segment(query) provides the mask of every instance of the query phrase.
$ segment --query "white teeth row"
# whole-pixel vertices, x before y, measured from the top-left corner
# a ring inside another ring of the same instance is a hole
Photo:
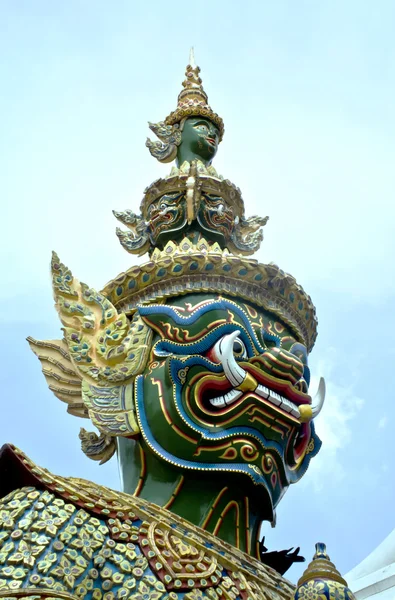
[[[287,412],[296,418],[300,418],[300,412],[297,406],[286,398],[264,386],[259,384],[256,389],[255,393]],[[233,389],[223,396],[216,397],[210,400],[210,403],[217,408],[221,408],[231,404],[241,397],[243,393],[242,391]]]
[[[211,399],[210,402],[212,405],[218,408],[224,407],[234,402],[240,397],[242,396],[243,392],[239,390],[233,389],[227,393],[223,396],[221,396]]]
[[[256,388],[255,392],[259,395],[268,400],[275,405],[279,407],[293,416],[299,418],[300,416],[300,412],[297,406],[292,402],[281,395],[260,384]]]

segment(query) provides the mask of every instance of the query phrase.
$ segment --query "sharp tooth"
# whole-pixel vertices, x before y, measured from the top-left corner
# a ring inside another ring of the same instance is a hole
[[[282,409],[296,417],[300,417],[300,412],[295,404],[287,399],[283,397],[282,398],[281,407]]]
[[[238,390],[232,389],[227,393],[223,396],[215,397],[217,398],[210,399],[210,402],[213,406],[218,407],[224,407],[232,403],[237,400],[241,395],[242,397],[243,392]]]
[[[216,343],[214,347],[219,359],[221,362],[226,376],[228,380],[233,387],[237,387],[238,385],[242,384],[246,376],[246,372],[237,362],[233,353],[233,347],[234,341],[240,334],[240,330],[236,330],[230,334],[224,336]]]
[[[225,395],[225,402],[226,404],[230,404],[237,400],[243,393],[242,391],[233,389]]]
[[[264,398],[268,398],[270,394],[270,393],[267,387],[264,386],[259,384],[256,390],[257,393]]]
[[[270,390],[262,385],[258,385],[256,392],[260,395],[288,413],[298,418],[300,417],[300,412],[295,404],[279,394]],[[221,408],[230,405],[244,394],[241,390],[233,389],[221,396],[211,399],[210,402],[215,408]]]
[[[282,405],[281,404],[281,398],[276,394],[275,396],[273,392],[270,392],[269,400],[274,404],[278,406]]]
[[[279,394],[279,393],[273,391],[260,384],[259,384],[255,392],[262,397],[267,399],[275,405],[296,417],[300,417],[300,412],[295,404]]]
[[[223,397],[222,396],[211,399],[210,402],[211,404],[216,407],[221,407],[226,406],[226,403]]]
[[[320,412],[323,406],[325,399],[325,389],[326,387],[324,378],[320,378],[319,386],[318,390],[313,400],[312,405],[312,418],[315,418]]]

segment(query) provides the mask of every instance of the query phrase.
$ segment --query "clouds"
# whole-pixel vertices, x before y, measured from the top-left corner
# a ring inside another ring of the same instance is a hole
[[[0,440],[15,441],[37,461],[54,471],[118,485],[115,459],[99,469],[79,453],[78,428],[85,424],[69,416],[47,389],[36,360],[30,353],[24,337],[56,338],[62,335],[53,305],[49,271],[51,252],[54,248],[76,277],[98,289],[137,261],[118,245],[112,209],[137,211],[146,185],[169,172],[169,165],[157,165],[144,147],[148,121],[160,120],[174,108],[192,42],[211,106],[225,119],[226,133],[214,166],[242,190],[247,214],[270,215],[258,260],[273,261],[296,277],[316,304],[319,320],[319,337],[311,361],[314,388],[321,374],[327,379],[327,400],[315,425],[324,445],[300,483],[291,487],[278,509],[278,526],[266,539],[271,548],[283,548],[300,543],[304,554],[311,557],[316,540],[324,539],[339,569],[347,570],[367,554],[391,528],[388,521],[395,493],[391,425],[395,418],[392,388],[394,357],[395,156],[393,99],[395,94],[394,4],[388,1],[376,5],[357,2],[247,2],[241,11],[235,3],[202,2],[198,16],[187,9],[172,11],[157,0],[143,6],[120,2],[114,10],[99,0],[95,11],[73,0],[66,4],[42,2],[32,8],[9,3],[0,20],[1,82],[0,110],[3,117],[0,150],[2,212],[0,317],[3,376]]]
[[[330,358],[326,360],[319,360],[316,366],[316,372],[325,374],[327,392],[324,406],[320,414],[315,420],[316,430],[322,442],[322,447],[318,455],[310,464],[308,475],[309,483],[317,494],[326,493],[328,480],[336,486],[346,479],[349,474],[344,465],[344,459],[347,446],[352,442],[354,421],[365,404],[365,399],[355,394],[352,381],[347,385],[337,384],[333,374],[336,364]],[[319,378],[313,375],[310,390],[317,389]],[[329,354],[334,354],[334,349],[330,349]]]
[[[384,415],[379,419],[378,426],[377,424],[378,429],[384,429],[387,425],[388,421],[388,417],[385,415]]]

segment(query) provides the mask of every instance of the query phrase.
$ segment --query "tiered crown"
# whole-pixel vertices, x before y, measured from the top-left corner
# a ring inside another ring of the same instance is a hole
[[[140,207],[141,212],[138,216],[129,210],[113,213],[129,230],[117,229],[117,234],[123,247],[130,253],[142,255],[148,251],[151,260],[144,265],[133,267],[108,284],[102,292],[118,309],[129,314],[135,310],[137,305],[188,293],[205,291],[242,298],[276,314],[291,327],[299,339],[310,351],[316,339],[317,322],[314,306],[308,296],[292,277],[273,265],[261,265],[245,258],[258,250],[263,238],[262,228],[269,217],[245,217],[244,204],[239,188],[218,174],[212,165],[193,159],[172,168],[170,175],[156,181],[146,188]],[[149,125],[161,142],[146,141],[151,153],[162,162],[168,162],[175,157],[177,146],[181,143],[182,119],[192,116],[202,116],[213,122],[219,128],[221,139],[224,131],[223,121],[209,106],[192,49],[177,107],[162,123]]]
[[[195,243],[185,237],[179,244],[169,241],[163,250],[156,249],[147,263],[135,266],[108,283],[102,292],[120,312],[130,314],[134,312],[138,304],[162,301],[167,298],[190,293],[209,292],[238,297],[277,314],[295,333],[297,338],[311,351],[317,335],[317,321],[314,306],[310,298],[292,276],[284,272],[275,264],[259,264],[256,260],[233,255],[227,249],[223,250],[218,244],[210,244],[202,237]]]
[[[203,88],[202,81],[199,75],[200,69],[195,63],[194,53],[192,48],[190,54],[189,63],[186,68],[185,79],[182,84],[183,88],[178,97],[177,108],[169,114],[165,121],[166,125],[173,125],[180,122],[184,117],[199,116],[204,117],[212,121],[218,127],[220,134],[220,140],[222,140],[224,133],[224,124],[222,119],[218,114],[213,111],[208,103],[208,97]]]

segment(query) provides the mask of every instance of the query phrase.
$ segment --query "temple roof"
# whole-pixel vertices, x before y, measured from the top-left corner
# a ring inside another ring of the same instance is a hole
[[[395,528],[365,559],[345,575],[350,587],[355,594],[357,599],[374,598],[374,600],[393,600],[395,597]]]

